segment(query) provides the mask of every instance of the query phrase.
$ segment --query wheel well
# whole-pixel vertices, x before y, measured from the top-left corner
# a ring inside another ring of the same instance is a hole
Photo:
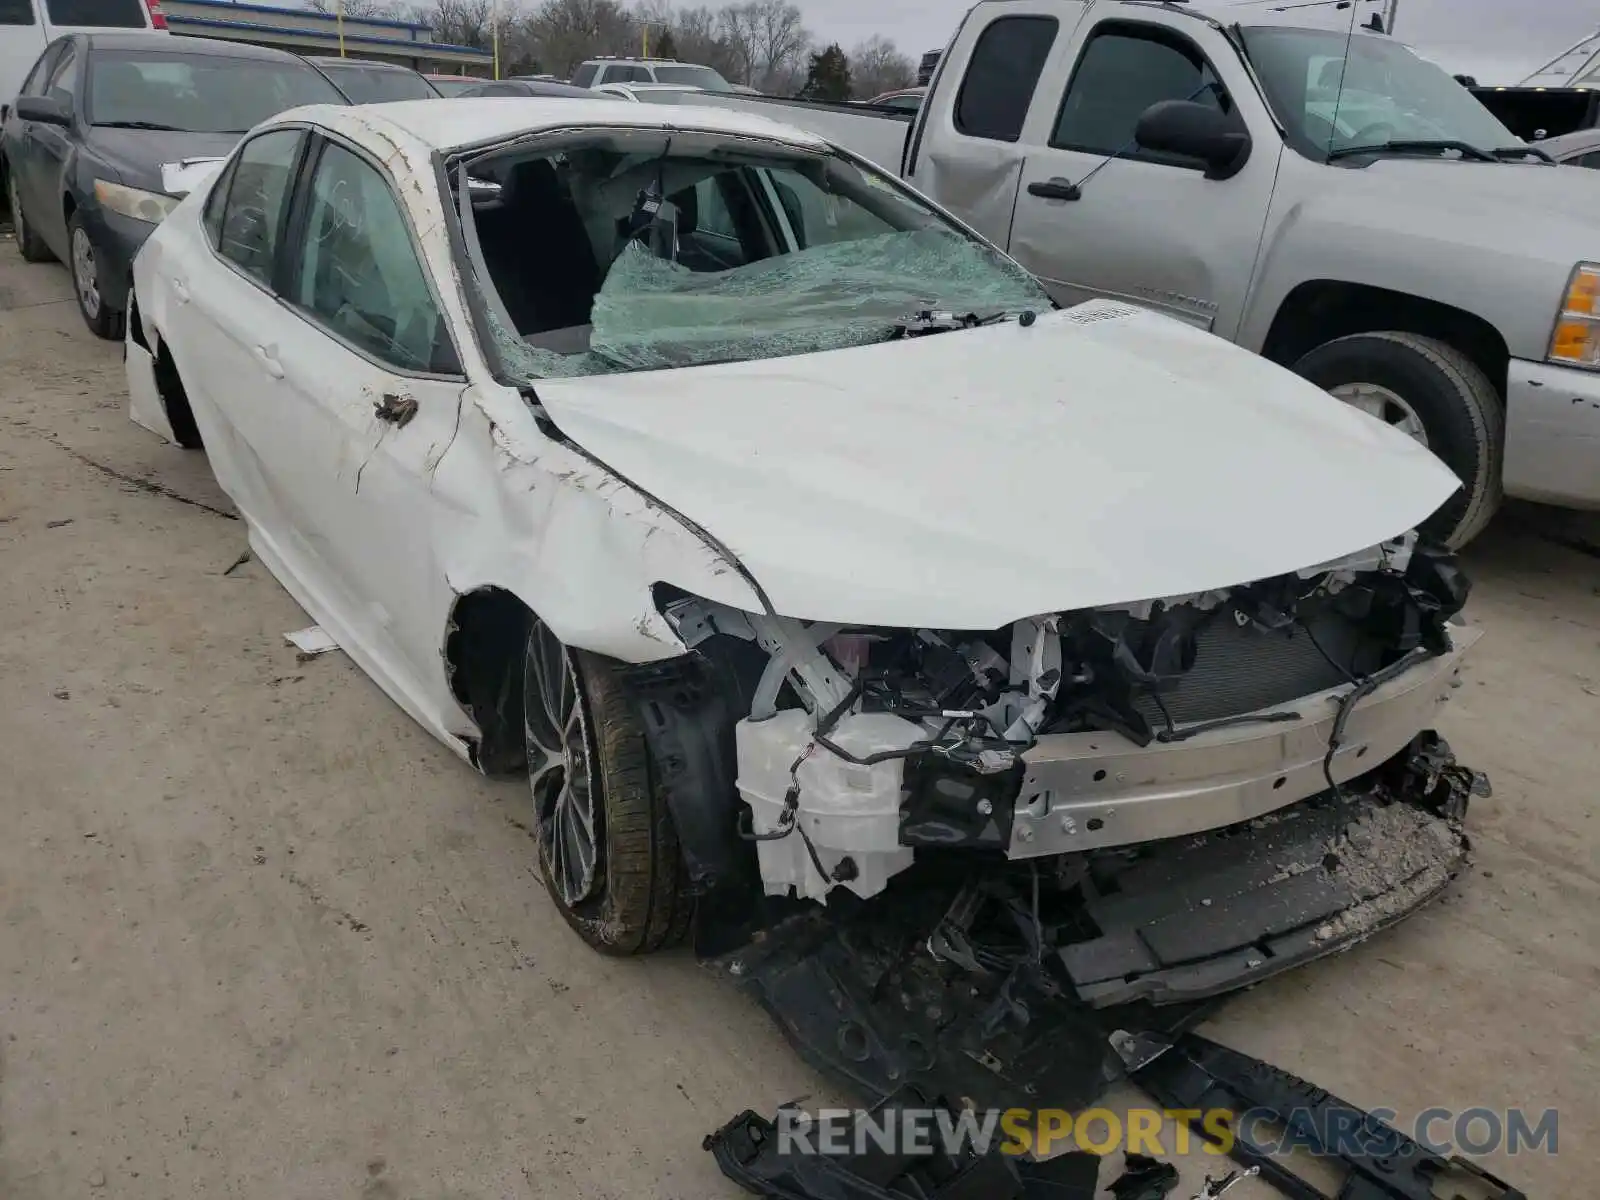
[[[77,205],[70,192],[63,194],[63,213],[64,223],[69,222],[76,210]]]
[[[170,425],[180,445],[187,450],[203,448],[203,440],[197,425],[180,375],[166,342],[158,334],[154,373],[154,379]],[[136,320],[136,313],[130,310],[129,321]]]
[[[489,586],[459,596],[451,610],[443,650],[449,687],[459,703],[470,713],[479,731],[479,740],[471,749],[473,763],[487,775],[512,775],[526,768],[521,666],[531,617],[530,610],[512,592]]]
[[[1510,355],[1504,339],[1494,326],[1477,315],[1452,306],[1390,290],[1363,285],[1323,280],[1300,284],[1283,300],[1261,352],[1272,361],[1291,366],[1312,349],[1338,338],[1367,332],[1400,331],[1435,338],[1456,348],[1472,360],[1504,395]]]

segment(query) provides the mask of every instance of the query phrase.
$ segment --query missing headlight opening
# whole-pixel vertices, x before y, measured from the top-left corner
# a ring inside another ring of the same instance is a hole
[[[750,710],[734,719],[740,833],[754,847],[764,892],[823,901],[838,887],[871,898],[921,855],[955,849],[997,852],[1014,861],[1060,858],[1192,835],[1267,816],[1318,795],[1350,802],[1398,758],[1408,758],[1449,690],[1473,633],[1454,623],[1469,589],[1452,556],[1407,536],[1341,561],[1222,591],[1024,618],[1001,630],[891,629],[821,624],[742,611],[682,594],[660,596],[662,612],[692,654],[742,678]]]

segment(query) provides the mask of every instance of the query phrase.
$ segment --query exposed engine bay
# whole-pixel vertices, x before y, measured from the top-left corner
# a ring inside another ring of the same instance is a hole
[[[1014,861],[1083,852],[1202,832],[1261,816],[1368,774],[1412,744],[1447,693],[1474,632],[1452,623],[1469,590],[1451,555],[1406,537],[1345,560],[1222,591],[1022,619],[999,631],[893,630],[837,626],[744,612],[691,597],[663,598],[663,611],[687,646],[744,679],[751,706],[734,728],[742,837],[755,844],[765,893],[823,900],[837,887],[870,898],[925,851],[998,850]]]

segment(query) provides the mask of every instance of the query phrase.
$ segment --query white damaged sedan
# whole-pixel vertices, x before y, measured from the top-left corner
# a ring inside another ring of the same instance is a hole
[[[695,897],[875,895],[920,860],[960,854],[1083,880],[1062,866],[1262,820],[1289,807],[1368,793],[1427,748],[1436,782],[1447,754],[1425,735],[1474,634],[1456,621],[1467,588],[1449,556],[1411,534],[1459,484],[1422,446],[1262,359],[1163,317],[1104,300],[1061,311],[1016,263],[896,180],[799,130],[726,110],[574,100],[489,99],[294,110],[262,126],[156,230],[137,259],[126,359],[134,420],[207,456],[247,524],[252,548],[287,590],[411,716],[484,772],[529,774],[542,870],[554,903],[585,940],[611,954],[654,950],[686,932]]]

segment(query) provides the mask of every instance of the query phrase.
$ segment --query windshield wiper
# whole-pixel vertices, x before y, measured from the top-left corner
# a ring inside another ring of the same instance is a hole
[[[1330,150],[1327,156],[1328,161],[1359,155],[1394,153],[1399,154],[1456,151],[1464,158],[1482,162],[1496,162],[1501,161],[1492,154],[1468,143],[1457,140],[1442,139],[1436,140],[1412,139],[1408,140],[1396,140],[1370,145],[1342,147]]]
[[[1555,159],[1546,152],[1534,146],[1496,148],[1492,153],[1497,159],[1504,161],[1527,157],[1531,156],[1545,163],[1556,165]]]
[[[914,337],[973,328],[995,324],[1008,319],[1012,314],[1005,310],[984,314],[973,312],[961,314],[929,308],[920,310],[893,323],[894,338]],[[1019,321],[1025,325],[1032,325],[1034,317],[1032,310],[1025,310],[1024,314],[1019,314]]]
[[[145,121],[97,121],[93,123],[95,127],[180,132],[190,132],[180,127],[162,123]]]

